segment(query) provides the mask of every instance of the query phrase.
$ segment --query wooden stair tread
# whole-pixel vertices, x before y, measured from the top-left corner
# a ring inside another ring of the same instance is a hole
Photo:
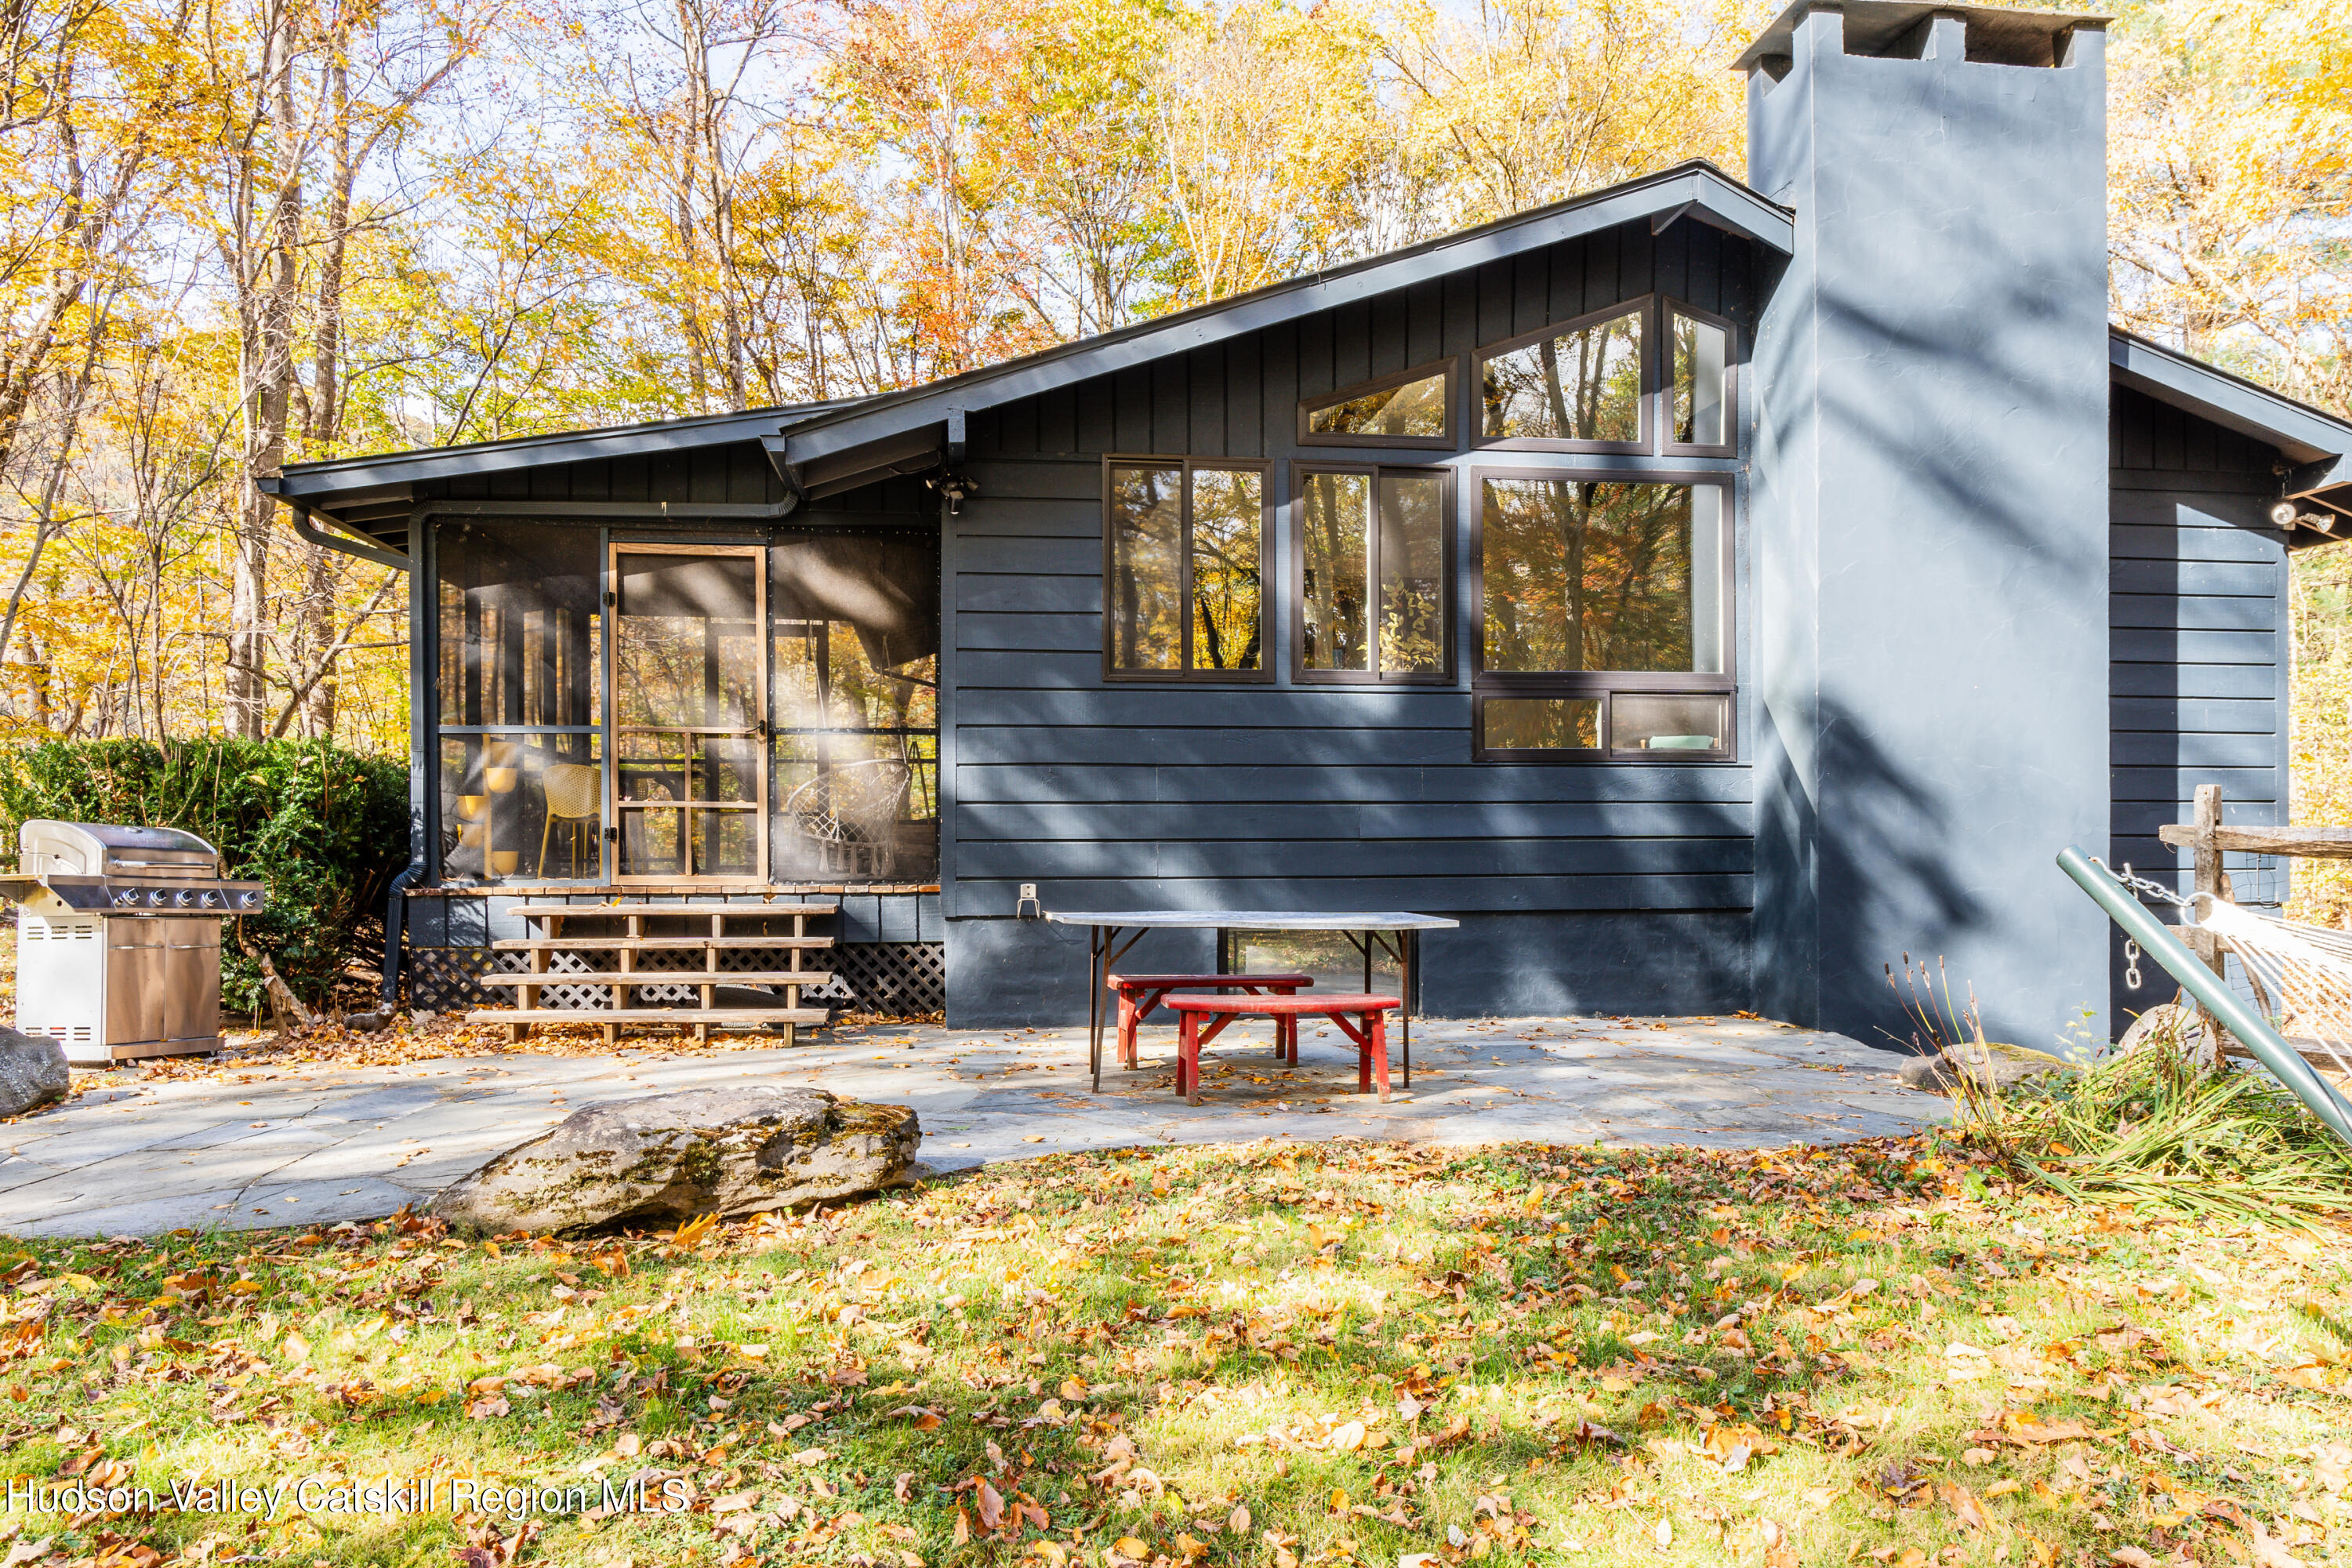
[[[677,1024],[723,1024],[764,1023],[825,1025],[833,1019],[831,1008],[704,1008],[687,1005],[671,1007],[635,1007],[621,1009],[510,1008],[476,1011],[465,1015],[467,1023],[585,1023],[601,1025],[647,1022]]]
[[[679,918],[683,917],[759,918],[833,916],[840,911],[832,904],[647,904],[600,905],[516,906],[511,912],[527,919],[549,917],[611,919],[625,917]]]
[[[479,983],[486,985],[539,985],[565,984],[796,984],[814,987],[827,984],[834,977],[830,972],[813,971],[703,972],[693,971],[565,972],[550,970],[536,974],[502,973],[479,976]]]
[[[719,948],[785,948],[821,949],[835,946],[835,939],[830,936],[636,937],[593,934],[584,936],[545,937],[499,940],[490,944],[495,951],[554,951],[576,949],[643,951]]]

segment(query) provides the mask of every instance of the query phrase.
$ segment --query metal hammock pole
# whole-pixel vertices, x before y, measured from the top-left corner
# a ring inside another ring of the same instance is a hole
[[[2352,1143],[2352,1109],[2274,1029],[2127,890],[2113,874],[2092,863],[2079,848],[2069,847],[2057,857],[2058,864],[2143,951],[2166,969],[2336,1134]]]

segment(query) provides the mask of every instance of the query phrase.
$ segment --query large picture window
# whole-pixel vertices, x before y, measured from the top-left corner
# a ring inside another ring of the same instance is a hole
[[[1450,574],[1452,527],[1451,475],[1446,470],[1376,467],[1336,468],[1299,468],[1295,510],[1298,615],[1295,626],[1295,672],[1306,681],[1392,680],[1444,681],[1451,677]]]
[[[1690,478],[1568,477],[1540,471],[1481,471],[1477,546],[1478,752],[1484,758],[1580,754],[1652,760],[1715,760],[1732,755],[1729,493],[1726,486]]]
[[[1266,608],[1263,585],[1266,505],[1265,465],[1171,458],[1119,458],[1106,465],[1105,655],[1107,673],[1116,678],[1266,679]]]

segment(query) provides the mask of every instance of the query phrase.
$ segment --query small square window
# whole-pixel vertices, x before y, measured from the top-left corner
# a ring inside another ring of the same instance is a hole
[[[1456,446],[1454,362],[1449,361],[1386,376],[1300,405],[1298,439],[1302,445],[1363,446],[1449,448]]]
[[[1486,352],[1480,363],[1481,440],[1488,444],[1577,450],[1643,451],[1650,445],[1644,366],[1645,308],[1635,306],[1555,327]]]

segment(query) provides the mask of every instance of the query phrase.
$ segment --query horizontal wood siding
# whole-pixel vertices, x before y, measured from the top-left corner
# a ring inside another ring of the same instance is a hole
[[[971,417],[973,497],[948,529],[944,565],[950,620],[947,914],[952,918],[1012,916],[1020,881],[1041,882],[1045,908],[1066,910],[1145,906],[1402,908],[1457,914],[1594,911],[1746,911],[1751,900],[1753,811],[1747,767],[1474,764],[1466,626],[1457,626],[1459,679],[1451,689],[1294,686],[1286,597],[1277,597],[1270,684],[1139,685],[1102,677],[1102,454],[1272,458],[1275,500],[1286,504],[1294,458],[1351,460],[1370,454],[1296,445],[1298,401],[1659,290],[1744,324],[1753,319],[1753,282],[1747,244],[1686,222],[1655,237],[1639,225],[1510,262],[1429,280],[1393,294]],[[1466,450],[1456,455],[1398,452],[1389,461],[1511,464]],[[1265,580],[1288,583],[1278,509]]]
[[[2119,386],[2111,403],[2111,861],[2189,889],[2190,858],[2157,838],[2161,825],[2189,820],[2195,789],[2209,783],[2222,788],[2229,823],[2270,824],[2285,820],[2289,802],[2287,541],[2265,515],[2277,492],[2273,449]],[[2285,891],[2282,862],[2228,856],[2242,901],[2274,900]],[[2158,976],[2135,994],[2124,985],[2118,935],[2111,1022],[2120,1030],[2131,1013],[2170,996],[2171,984]]]

